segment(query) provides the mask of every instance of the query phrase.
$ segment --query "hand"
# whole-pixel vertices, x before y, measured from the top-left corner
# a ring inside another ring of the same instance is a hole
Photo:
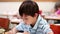
[[[29,32],[25,32],[22,34],[29,34]]]
[[[13,32],[12,31],[8,31],[8,32],[5,33],[7,34],[13,34]]]

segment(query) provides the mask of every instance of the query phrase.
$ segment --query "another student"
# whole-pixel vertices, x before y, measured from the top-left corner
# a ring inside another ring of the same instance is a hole
[[[12,34],[16,34],[17,31],[20,31],[21,33],[21,31],[25,33],[23,34],[53,34],[52,29],[51,31],[50,26],[46,21],[46,20],[42,18],[39,14],[39,8],[36,2],[32,1],[24,1],[21,5],[19,9],[19,14],[23,20],[25,22],[22,22],[10,31],[7,33]]]
[[[55,7],[53,13],[54,11],[53,15],[58,16],[60,16],[60,2],[56,2]],[[60,20],[56,20],[58,21],[54,23],[60,23]]]

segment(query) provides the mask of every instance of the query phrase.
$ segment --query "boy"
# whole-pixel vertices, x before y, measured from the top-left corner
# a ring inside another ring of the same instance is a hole
[[[39,14],[39,10],[38,6],[35,2],[31,1],[24,1],[21,5],[19,9],[19,14],[23,20],[25,22],[22,22],[10,31],[8,33],[12,34],[16,34],[17,31],[24,31],[24,34],[53,34],[52,30],[50,29],[49,24],[47,24],[46,20],[43,19]]]

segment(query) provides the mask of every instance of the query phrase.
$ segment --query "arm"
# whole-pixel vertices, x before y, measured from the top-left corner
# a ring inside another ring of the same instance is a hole
[[[17,30],[18,29],[14,28],[13,29],[7,32],[7,34],[16,34]]]
[[[50,27],[50,26],[47,22],[47,21],[42,18],[41,24],[44,26],[42,28],[46,34],[54,34],[51,28]]]
[[[46,24],[44,26],[45,29],[44,29],[46,33],[47,34],[53,34],[52,28],[51,30],[49,23],[48,25],[47,21]]]
[[[18,25],[11,30],[6,33],[9,34],[16,34],[19,29],[22,29],[21,25],[23,24],[20,24]]]
[[[17,32],[16,28],[14,28],[8,32],[6,33],[9,34],[16,34]],[[30,34],[28,32],[24,32],[23,34]]]

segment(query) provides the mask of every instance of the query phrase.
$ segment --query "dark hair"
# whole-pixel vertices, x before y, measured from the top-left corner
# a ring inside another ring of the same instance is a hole
[[[60,2],[56,2],[55,6],[56,12],[60,6]]]
[[[23,14],[32,16],[36,15],[34,14],[39,12],[39,8],[36,2],[32,1],[24,1],[21,5],[19,9],[19,15],[22,16],[23,16]]]

